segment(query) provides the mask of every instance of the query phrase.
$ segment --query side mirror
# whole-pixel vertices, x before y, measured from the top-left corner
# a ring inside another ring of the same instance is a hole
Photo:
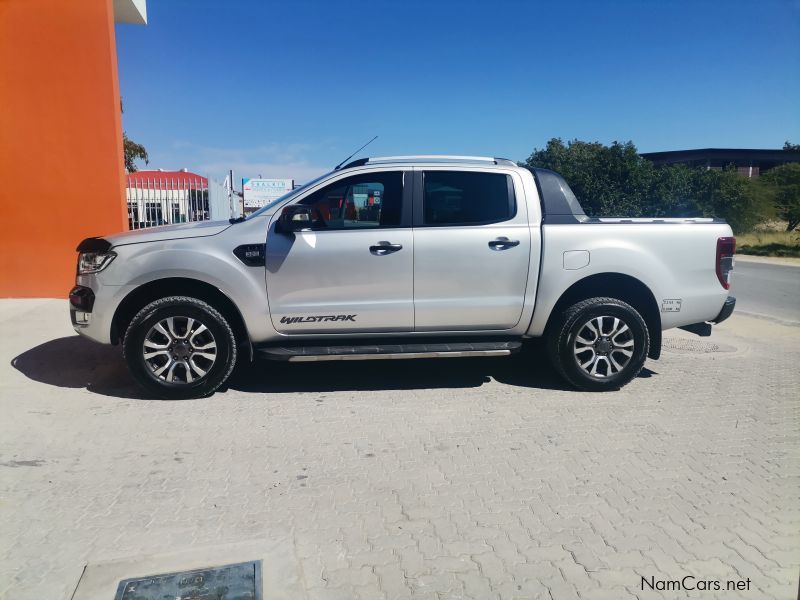
[[[311,229],[312,225],[312,209],[306,206],[300,205],[291,205],[284,208],[276,224],[276,231],[283,233],[291,233],[307,229]]]

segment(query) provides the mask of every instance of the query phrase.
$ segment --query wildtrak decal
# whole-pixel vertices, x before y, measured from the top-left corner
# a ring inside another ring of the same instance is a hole
[[[304,323],[321,322],[326,322],[349,321],[355,322],[355,317],[358,315],[327,315],[319,316],[297,317],[281,317],[280,322],[284,324]]]

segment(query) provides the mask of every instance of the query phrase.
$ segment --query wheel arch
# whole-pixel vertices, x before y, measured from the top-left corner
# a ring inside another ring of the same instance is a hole
[[[647,356],[652,359],[658,359],[660,355],[662,335],[660,313],[656,299],[649,287],[638,279],[629,275],[618,273],[600,273],[588,276],[574,283],[562,294],[549,315],[545,331],[549,331],[565,309],[582,300],[594,297],[612,297],[623,301],[634,307],[642,316],[647,326],[650,337],[650,348]]]
[[[117,307],[112,320],[110,336],[113,344],[118,344],[124,336],[128,326],[138,311],[152,301],[172,295],[185,296],[190,296],[206,302],[222,313],[229,322],[239,344],[247,343],[251,360],[253,354],[252,343],[243,317],[237,306],[227,295],[214,285],[197,279],[178,277],[171,277],[154,280],[143,284],[131,291],[120,303]]]

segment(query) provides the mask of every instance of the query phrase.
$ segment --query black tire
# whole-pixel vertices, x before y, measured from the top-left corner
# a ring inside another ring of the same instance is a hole
[[[566,309],[550,329],[547,340],[548,355],[561,376],[574,387],[587,391],[605,391],[616,390],[633,380],[641,371],[649,350],[649,333],[645,322],[639,313],[630,305],[618,299],[606,297],[597,297],[581,301]],[[614,335],[587,337],[586,334],[598,329],[598,318],[601,332],[611,330],[620,323],[628,327]],[[628,347],[632,347],[631,356],[627,357]],[[586,340],[596,342],[587,345]],[[612,317],[609,322],[604,317]]]
[[[183,399],[198,398],[210,395],[226,381],[235,367],[237,359],[237,343],[231,327],[223,315],[207,303],[192,297],[172,296],[151,302],[139,311],[128,326],[123,343],[123,353],[130,372],[139,385],[155,396],[167,399]],[[198,336],[203,336],[207,346],[214,345],[213,360],[204,357],[212,350],[194,349],[194,336],[190,331],[183,331],[184,338],[174,339],[170,336],[163,336],[159,341],[173,348],[178,344],[183,346],[173,351],[183,353],[180,361],[174,360],[179,354],[170,354],[173,350],[159,350],[153,353],[167,356],[145,359],[145,338],[150,335],[148,343],[152,343],[154,332],[157,326],[170,318],[177,329],[182,319],[186,329],[190,329],[189,320],[206,327]],[[178,362],[170,381],[155,374],[161,370],[157,360],[163,360],[172,364]],[[196,357],[188,354],[196,352]]]

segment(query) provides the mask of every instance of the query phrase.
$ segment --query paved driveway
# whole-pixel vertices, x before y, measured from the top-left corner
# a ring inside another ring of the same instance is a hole
[[[705,339],[670,332],[662,360],[649,362],[642,376],[620,392],[596,395],[567,391],[548,371],[535,347],[518,358],[279,365],[243,373],[227,390],[203,401],[162,402],[143,398],[126,373],[118,350],[95,346],[72,335],[64,301],[0,301],[0,596],[12,600],[69,598],[85,563],[287,535],[308,598],[621,598],[680,597],[684,593],[651,591],[642,577],[656,586],[688,576],[749,587],[724,598],[795,598],[797,591],[800,539],[800,410],[799,329],[737,315]],[[694,592],[691,597],[714,598],[721,592]]]

